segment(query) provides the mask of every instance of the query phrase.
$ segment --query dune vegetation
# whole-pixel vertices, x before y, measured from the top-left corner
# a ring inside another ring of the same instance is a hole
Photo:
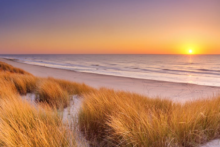
[[[29,75],[31,74],[21,69],[17,68],[14,67],[6,63],[2,62],[0,62],[0,73],[1,71],[4,72],[14,73],[23,74]]]
[[[66,107],[70,104],[69,103],[70,99],[68,93],[62,89],[59,85],[59,84],[54,81],[48,80],[43,80],[39,85],[37,91],[37,101],[41,102],[45,102],[51,105],[57,107],[55,108]]]
[[[76,146],[74,138],[71,131],[66,129],[66,127],[62,124],[62,120],[59,116],[56,110],[53,109],[46,105],[45,106],[36,108],[27,102],[22,100],[18,95],[17,97],[9,97],[9,99],[1,99],[0,102],[0,146],[4,146],[13,147],[17,146],[28,147],[59,147]]]
[[[41,103],[36,106],[31,105],[30,103],[22,99],[20,95],[26,94],[31,92],[34,93],[42,82],[42,78],[37,78],[30,74],[22,70],[13,67],[5,63],[0,63],[0,67],[2,67],[0,73],[0,137],[0,146],[11,147],[19,146],[28,147],[63,147],[76,146],[75,138],[72,131],[63,124],[62,119],[57,111],[54,107],[51,107],[50,103]],[[58,97],[56,96],[50,96],[50,94],[48,99],[52,97]],[[47,81],[47,79],[44,80]]]
[[[220,137],[220,97],[217,96],[206,100],[199,100],[182,104],[174,103],[170,100],[155,98],[150,98],[132,93],[111,90],[103,88],[99,89],[95,89],[84,84],[50,78],[42,78],[36,77],[27,72],[13,67],[5,63],[0,62],[0,146],[46,146],[77,146],[75,139],[73,130],[63,124],[61,117],[58,112],[70,104],[70,96],[77,95],[83,99],[82,105],[78,116],[78,120],[72,120],[78,122],[80,130],[89,142],[91,146],[116,146],[159,147],[194,147]],[[20,95],[24,95],[28,93],[36,94],[38,105],[34,106],[20,97]]]
[[[106,89],[100,89],[100,90],[90,94],[84,95],[84,100],[81,111],[79,115],[80,128],[84,133],[87,139],[95,142],[95,146],[127,146],[172,147],[193,147],[219,137],[220,133],[220,97],[204,100],[199,100],[182,104],[173,103],[169,100],[155,99],[151,99],[140,95],[124,92],[118,92]]]
[[[64,108],[68,106],[69,104],[69,96],[74,95],[80,95],[94,91],[95,91],[95,89],[84,84],[55,79],[50,77],[48,78],[40,78],[36,77],[25,71],[2,62],[0,62],[0,67],[4,67],[0,69],[0,85],[2,81],[3,83],[2,85],[8,84],[7,88],[10,85],[15,91],[21,95],[24,95],[28,93],[36,93],[38,102],[45,102],[52,106],[54,106],[58,108]]]

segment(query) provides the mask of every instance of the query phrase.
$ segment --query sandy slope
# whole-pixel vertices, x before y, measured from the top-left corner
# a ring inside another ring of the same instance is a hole
[[[98,74],[84,73],[72,71],[45,67],[26,64],[4,59],[0,59],[2,61],[12,65],[16,67],[21,68],[31,73],[36,76],[44,77],[48,77],[48,76],[56,78],[68,80],[83,83],[97,88],[101,87],[105,87],[110,88],[117,90],[121,90],[138,93],[144,95],[152,97],[160,96],[162,98],[168,98],[177,101],[183,102],[193,100],[200,98],[205,98],[210,97],[220,92],[220,87],[198,86],[200,85],[188,84],[178,83],[166,82],[151,80],[137,79],[131,78],[127,78],[112,76],[100,75]]]

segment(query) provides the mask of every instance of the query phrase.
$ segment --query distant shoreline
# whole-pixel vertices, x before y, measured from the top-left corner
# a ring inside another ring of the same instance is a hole
[[[139,79],[123,77],[114,76],[108,75],[104,75],[92,73],[79,72],[70,70],[64,69],[53,68],[17,62],[17,60],[13,60],[0,58],[0,61],[5,62],[19,68],[21,68],[31,73],[36,76],[43,77],[52,77],[72,81],[86,84],[93,87],[97,88],[104,87],[116,90],[120,90],[124,91],[137,93],[143,95],[151,97],[157,97],[170,99],[174,101],[181,102],[191,101],[197,99],[202,98],[206,98],[220,93],[220,87],[209,86],[205,86],[193,84],[183,83],[179,83],[160,81],[153,80]]]
[[[180,55],[163,55],[159,56],[149,55],[139,55],[141,56],[133,55],[56,55],[52,54],[44,55],[11,55],[0,56],[0,58],[10,59],[11,60],[33,65],[42,66],[53,68],[68,70],[84,73],[90,73],[102,75],[121,77],[161,81],[178,83],[193,84],[205,86],[211,86],[220,87],[220,77],[219,73],[218,62],[219,56],[211,57],[207,56],[201,57],[194,55],[190,56]],[[209,63],[209,60],[212,60],[212,63]]]

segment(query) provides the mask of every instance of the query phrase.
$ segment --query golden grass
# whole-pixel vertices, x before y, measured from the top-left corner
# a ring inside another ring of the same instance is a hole
[[[50,80],[43,80],[38,87],[37,92],[37,100],[40,102],[46,102],[52,106],[55,106],[57,108],[63,108],[68,106],[70,101],[68,93],[61,88],[58,83],[55,82]]]
[[[83,105],[79,114],[79,125],[86,137],[91,141],[93,146],[140,146],[153,147],[157,146],[164,147],[193,147],[219,137],[220,135],[220,97],[212,98],[205,100],[199,100],[182,104],[184,105],[173,103],[169,100],[153,99],[136,94],[105,89],[97,90],[86,85],[67,81],[50,78],[37,78],[19,69],[15,69],[11,66],[0,63],[0,70],[4,72],[0,72],[0,146],[66,146],[75,145],[74,140],[68,131],[64,127],[56,111],[47,106],[43,108],[35,108],[26,102],[22,101],[17,94],[25,94],[29,92],[36,92],[39,97],[39,101],[48,103],[50,106],[65,107],[69,104],[69,95],[78,95],[84,97]]]
[[[0,79],[0,99],[8,99],[15,96],[16,94],[17,96],[17,91],[13,83],[11,82],[10,82]]]
[[[58,108],[64,108],[68,106],[70,101],[70,97],[73,95],[79,95],[90,93],[96,90],[84,84],[76,83],[63,80],[56,79],[49,77],[51,78],[44,79],[40,79],[39,82],[40,83],[37,87],[36,93],[40,102],[46,102],[52,106],[54,106]]]
[[[35,91],[37,83],[37,78],[31,75],[27,75],[14,73],[15,74],[7,73],[0,73],[0,79],[3,80],[10,82],[12,82],[15,86],[17,90],[20,94],[25,94],[30,93]]]
[[[44,105],[44,108],[36,108],[32,106],[27,102],[23,101],[17,97],[8,99],[1,99],[0,102],[0,146],[13,147],[11,146],[34,147],[63,147],[76,146],[74,138],[68,130],[63,126],[62,121],[57,112],[49,107]]]
[[[0,80],[11,84],[17,90],[19,94],[24,95],[28,93],[36,93],[38,96],[40,102],[47,102],[48,104],[56,106],[58,108],[65,107],[69,105],[69,97],[72,95],[81,95],[84,93],[88,93],[94,91],[94,89],[84,84],[75,83],[73,82],[69,82],[64,80],[60,80],[52,78],[37,78],[31,75],[5,72],[0,72]]]
[[[76,146],[75,138],[72,131],[68,127],[63,125],[61,117],[58,114],[57,110],[53,109],[48,105],[41,103],[40,102],[40,106],[33,106],[28,102],[22,100],[18,94],[25,94],[29,92],[33,92],[39,89],[42,91],[45,79],[37,78],[29,74],[25,74],[17,72],[9,72],[1,71],[0,74],[0,138],[0,146],[10,147],[15,146],[19,146],[28,147],[32,146],[39,147],[63,147]],[[50,99],[55,94],[57,99],[56,100],[57,103],[63,102],[62,100],[62,96],[59,94],[64,92],[57,83],[53,83],[47,84],[52,81],[46,80],[46,89],[50,90],[47,86],[51,87],[55,87],[56,93],[51,92],[51,93],[47,95]],[[49,105],[54,102],[49,101]]]
[[[29,75],[31,74],[21,69],[17,68],[14,67],[6,63],[2,62],[0,62],[0,71],[8,72],[12,73],[25,74],[29,74]]]
[[[127,146],[146,146],[177,147],[175,146],[193,147],[211,140],[220,136],[220,97],[214,98],[207,100],[201,100],[187,103],[182,105],[178,104],[174,104],[168,100],[152,99],[135,94],[122,92],[116,92],[112,90],[100,89],[102,90],[84,96],[85,98],[79,117],[80,128],[89,140],[96,140],[98,145],[110,146],[114,145]]]
[[[84,84],[77,83],[64,80],[56,79],[50,77],[49,79],[48,77],[48,80],[53,81],[59,84],[62,89],[66,91],[71,95],[79,95],[79,96],[83,94],[90,93],[95,91],[95,89],[91,87]]]

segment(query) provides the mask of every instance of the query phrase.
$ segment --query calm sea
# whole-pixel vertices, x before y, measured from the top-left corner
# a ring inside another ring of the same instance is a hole
[[[220,55],[1,55],[0,57],[8,58],[12,59],[16,59],[20,62],[37,65],[50,67],[63,69],[67,69],[80,72],[95,73],[107,75],[112,75],[124,77],[129,77],[143,79],[150,79],[155,80],[177,82],[186,83],[190,83],[202,85],[216,86],[220,86]]]

